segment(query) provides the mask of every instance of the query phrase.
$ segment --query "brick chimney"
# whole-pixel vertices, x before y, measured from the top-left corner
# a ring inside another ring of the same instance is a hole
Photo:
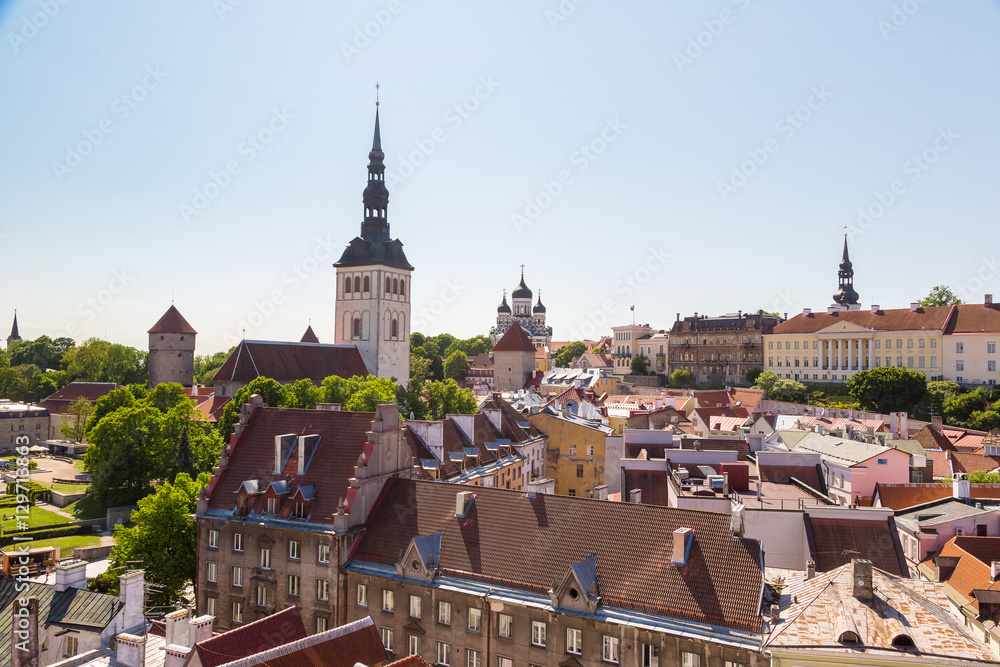
[[[61,562],[55,569],[55,579],[54,592],[62,592],[70,588],[85,590],[87,582],[86,579],[86,562],[80,559],[73,558]]]
[[[859,600],[871,600],[874,594],[873,583],[873,571],[871,561],[864,559],[853,559],[851,564],[852,568],[853,596]]]
[[[941,415],[931,415],[931,424],[936,430],[941,431],[943,427],[943,419]]]
[[[39,603],[37,597],[30,597],[26,599],[18,598],[13,599],[11,647],[11,667],[40,667],[41,663],[39,653],[38,620]]]

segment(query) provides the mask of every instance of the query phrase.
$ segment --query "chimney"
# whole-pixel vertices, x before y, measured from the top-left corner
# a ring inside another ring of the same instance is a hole
[[[943,427],[943,420],[941,415],[931,415],[931,425],[940,432]]]
[[[833,306],[831,306],[827,308],[827,314],[829,315],[833,315],[837,310],[837,308]]]
[[[807,561],[806,578],[808,580],[810,580],[816,576],[816,564],[814,560],[810,559]]]
[[[191,647],[200,642],[209,639],[213,636],[212,630],[215,617],[208,615],[204,615],[188,621],[188,646]]]
[[[55,579],[54,592],[62,592],[70,588],[85,590],[87,582],[86,579],[86,562],[80,559],[73,558],[61,562],[55,569]]]
[[[594,498],[602,500],[608,500],[608,487],[605,483],[604,485],[599,485],[594,488]]]
[[[143,638],[132,634],[123,633],[116,636],[116,646],[117,662],[120,667],[144,667],[145,660],[144,649],[145,644]]]
[[[852,559],[852,568],[853,596],[859,600],[871,600],[874,594],[873,589],[873,571],[871,561],[864,559]]]
[[[464,518],[475,497],[475,493],[468,491],[461,491],[456,493],[456,505],[455,518]]]
[[[641,504],[642,500],[642,489],[633,489],[629,491],[629,503]]]
[[[999,577],[1000,579],[1000,561],[993,560],[991,563],[991,582],[996,582]]]
[[[777,624],[780,620],[780,604],[770,604],[770,620],[772,624]]]
[[[165,638],[165,645],[174,645],[182,647],[188,646],[188,632],[187,623],[189,615],[189,610],[185,608],[170,613],[165,616],[166,633]]]
[[[908,420],[908,412],[899,412],[899,434],[896,436],[900,439],[909,439]]]
[[[39,652],[38,617],[39,603],[37,597],[17,598],[13,600],[11,638],[11,659],[10,666],[15,667],[40,667],[41,663]]]
[[[911,312],[917,312],[920,307],[919,303],[917,302],[911,302],[910,304],[910,308]]]
[[[163,667],[183,667],[187,660],[191,651],[190,647],[173,644],[168,643],[164,648],[164,660]]]
[[[783,319],[787,321],[788,319],[788,313],[786,312],[784,313],[783,314]]]
[[[953,498],[968,501],[970,498],[970,485],[968,473],[955,473],[953,481]]]
[[[871,307],[871,312],[872,314],[876,314],[880,311],[880,306],[876,304],[872,304]]]
[[[144,622],[143,610],[144,598],[144,570],[136,570],[119,576],[120,588],[119,598],[124,606],[124,612],[122,625],[125,630],[142,629]]]
[[[811,315],[811,308],[803,308],[802,314],[807,317]]]
[[[682,527],[673,531],[672,554],[672,564],[685,565],[688,559],[691,543],[693,540],[694,529],[687,527]]]
[[[502,431],[501,418],[501,410],[497,408],[487,408],[483,410],[483,412],[487,419],[498,431]]]
[[[723,496],[728,498],[729,494],[729,472],[723,472]]]
[[[986,294],[984,297],[984,303],[985,307],[992,307],[993,303],[992,294]]]

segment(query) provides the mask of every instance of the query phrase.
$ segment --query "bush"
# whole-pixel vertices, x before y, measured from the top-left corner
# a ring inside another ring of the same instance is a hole
[[[92,526],[69,525],[60,525],[55,527],[47,526],[42,528],[6,533],[0,537],[0,547],[8,546],[15,542],[14,537],[29,537],[34,541],[53,538],[87,534],[91,534],[95,531]]]

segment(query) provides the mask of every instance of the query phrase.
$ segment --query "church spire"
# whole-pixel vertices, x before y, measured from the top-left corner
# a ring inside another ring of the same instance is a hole
[[[8,347],[11,342],[21,340],[21,336],[19,334],[16,311],[15,308],[13,323],[11,333],[7,339]]]
[[[379,113],[377,100],[375,124],[372,147],[369,154],[368,175],[368,182],[363,194],[363,201],[365,213],[360,236],[367,241],[388,241],[390,237],[387,216],[388,192],[385,186],[384,179],[385,170],[384,155],[381,146]]]
[[[838,278],[839,285],[838,289],[833,296],[834,301],[841,306],[847,308],[859,304],[859,294],[854,290],[853,283],[854,272],[853,265],[849,257],[847,234],[845,234],[844,242],[843,257],[839,265]]]

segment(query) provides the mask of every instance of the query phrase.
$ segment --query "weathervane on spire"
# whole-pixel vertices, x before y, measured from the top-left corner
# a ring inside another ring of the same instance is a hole
[[[522,264],[520,265],[521,271],[521,276],[523,280],[525,266],[526,265]]]
[[[378,108],[379,104],[379,91],[380,85],[378,81],[376,83],[376,105]]]

